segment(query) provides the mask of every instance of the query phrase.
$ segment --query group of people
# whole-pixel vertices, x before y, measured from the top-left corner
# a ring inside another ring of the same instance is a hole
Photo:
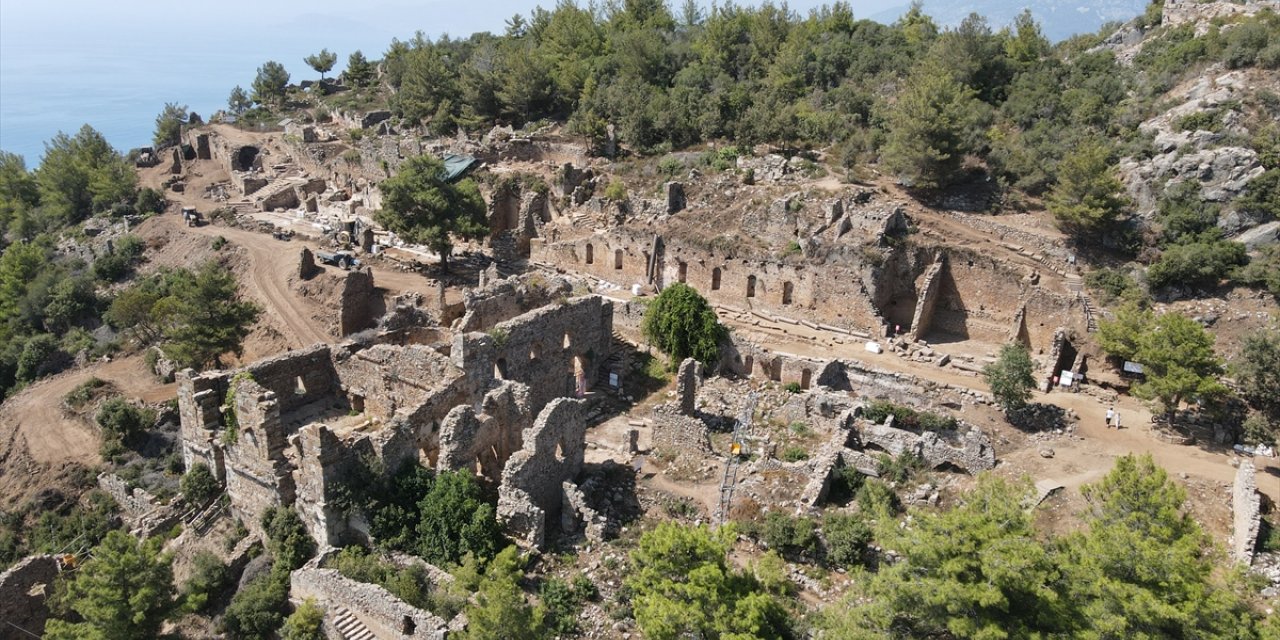
[[[1106,424],[1108,428],[1112,428],[1121,429],[1121,421],[1120,414],[1114,410],[1114,407],[1109,407],[1106,412]]]

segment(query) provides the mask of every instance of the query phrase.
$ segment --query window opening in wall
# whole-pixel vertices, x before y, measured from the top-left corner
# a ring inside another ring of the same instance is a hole
[[[495,362],[494,369],[494,378],[501,380],[507,380],[507,363],[505,359],[499,359]]]
[[[685,283],[687,279],[687,263],[683,262],[678,262],[678,282]]]
[[[529,357],[529,361],[536,361],[540,356],[540,348],[538,343],[533,343],[530,348]]]
[[[811,378],[812,374],[811,370],[806,368],[802,370],[801,376],[800,385],[802,389],[809,389],[811,385]]]
[[[562,345],[564,349],[570,349],[572,346],[572,340],[570,334],[566,331],[563,337],[563,345]]]
[[[753,356],[746,356],[744,360],[744,370],[746,373],[747,377],[751,377],[753,375],[753,371],[754,361]]]
[[[410,616],[406,615],[403,618],[401,625],[401,633],[404,635],[410,636],[414,634],[416,630],[416,625]]]
[[[721,268],[715,267],[712,271],[711,290],[719,290],[721,285]]]
[[[585,264],[593,264],[594,260],[594,249],[593,244],[589,243],[585,245]]]
[[[756,287],[757,279],[755,275],[750,275],[747,279],[747,284],[746,297],[750,298],[755,296],[756,292]]]
[[[556,461],[561,463],[565,461],[565,457],[563,443],[558,441],[556,447],[555,455]]]
[[[585,368],[583,361],[581,357],[575,356],[573,362],[574,374],[574,396],[580,398],[585,397],[587,390],[587,382]]]
[[[357,394],[351,394],[350,399],[351,410],[357,413],[364,413],[365,409],[365,401],[364,397]]]
[[[623,267],[623,251],[619,249],[615,250],[614,259],[614,266],[615,270],[621,270]]]
[[[307,392],[302,376],[297,376],[295,380],[295,394],[300,395],[305,395]]]
[[[782,292],[782,305],[789,305],[792,303],[793,293],[793,282],[787,281],[783,283]]]

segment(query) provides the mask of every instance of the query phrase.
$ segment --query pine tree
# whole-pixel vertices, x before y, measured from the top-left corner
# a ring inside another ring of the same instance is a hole
[[[111,531],[94,551],[93,557],[80,568],[57,597],[57,603],[64,613],[75,612],[84,622],[72,623],[61,620],[49,620],[44,637],[53,640],[103,639],[140,640],[158,637],[161,626],[173,609],[173,578],[169,557],[160,553],[160,538],[142,542],[121,531]]]

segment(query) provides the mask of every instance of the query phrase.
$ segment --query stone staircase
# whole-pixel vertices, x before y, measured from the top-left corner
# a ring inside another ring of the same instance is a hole
[[[1086,322],[1087,332],[1092,333],[1098,331],[1098,322],[1097,324],[1098,311],[1085,291],[1083,279],[1079,274],[1069,273],[1065,276],[1064,283],[1068,291],[1074,293],[1081,302],[1083,306]]]
[[[631,356],[635,347],[625,340],[616,330],[612,335],[609,359],[605,360],[600,369],[595,389],[613,392],[609,385],[609,373],[615,371],[620,372],[620,378],[630,370],[631,364]]]
[[[345,640],[377,640],[377,636],[362,623],[357,617],[344,607],[334,606],[333,611],[332,627],[337,631],[339,636]]]

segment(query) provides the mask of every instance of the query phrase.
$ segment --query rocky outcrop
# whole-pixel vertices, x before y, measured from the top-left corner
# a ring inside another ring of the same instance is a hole
[[[1126,158],[1120,164],[1120,174],[1140,216],[1149,217],[1155,213],[1160,199],[1169,188],[1185,182],[1199,184],[1201,197],[1209,202],[1229,203],[1243,193],[1248,183],[1264,172],[1256,151],[1228,143],[1232,138],[1247,134],[1238,109],[1239,102],[1253,87],[1246,72],[1238,70],[1216,75],[1207,75],[1173,92],[1170,97],[1181,102],[1176,106],[1141,124],[1139,130],[1153,136],[1154,155],[1146,159]],[[1203,130],[1185,131],[1180,128],[1181,119],[1191,114],[1215,112],[1219,125],[1216,131]],[[1261,222],[1229,211],[1219,221],[1228,234],[1249,228]]]
[[[0,638],[40,637],[50,613],[47,603],[47,597],[53,594],[54,582],[59,572],[57,560],[51,555],[29,556],[0,574],[0,620],[5,628],[0,629]],[[15,633],[14,626],[26,633]]]

